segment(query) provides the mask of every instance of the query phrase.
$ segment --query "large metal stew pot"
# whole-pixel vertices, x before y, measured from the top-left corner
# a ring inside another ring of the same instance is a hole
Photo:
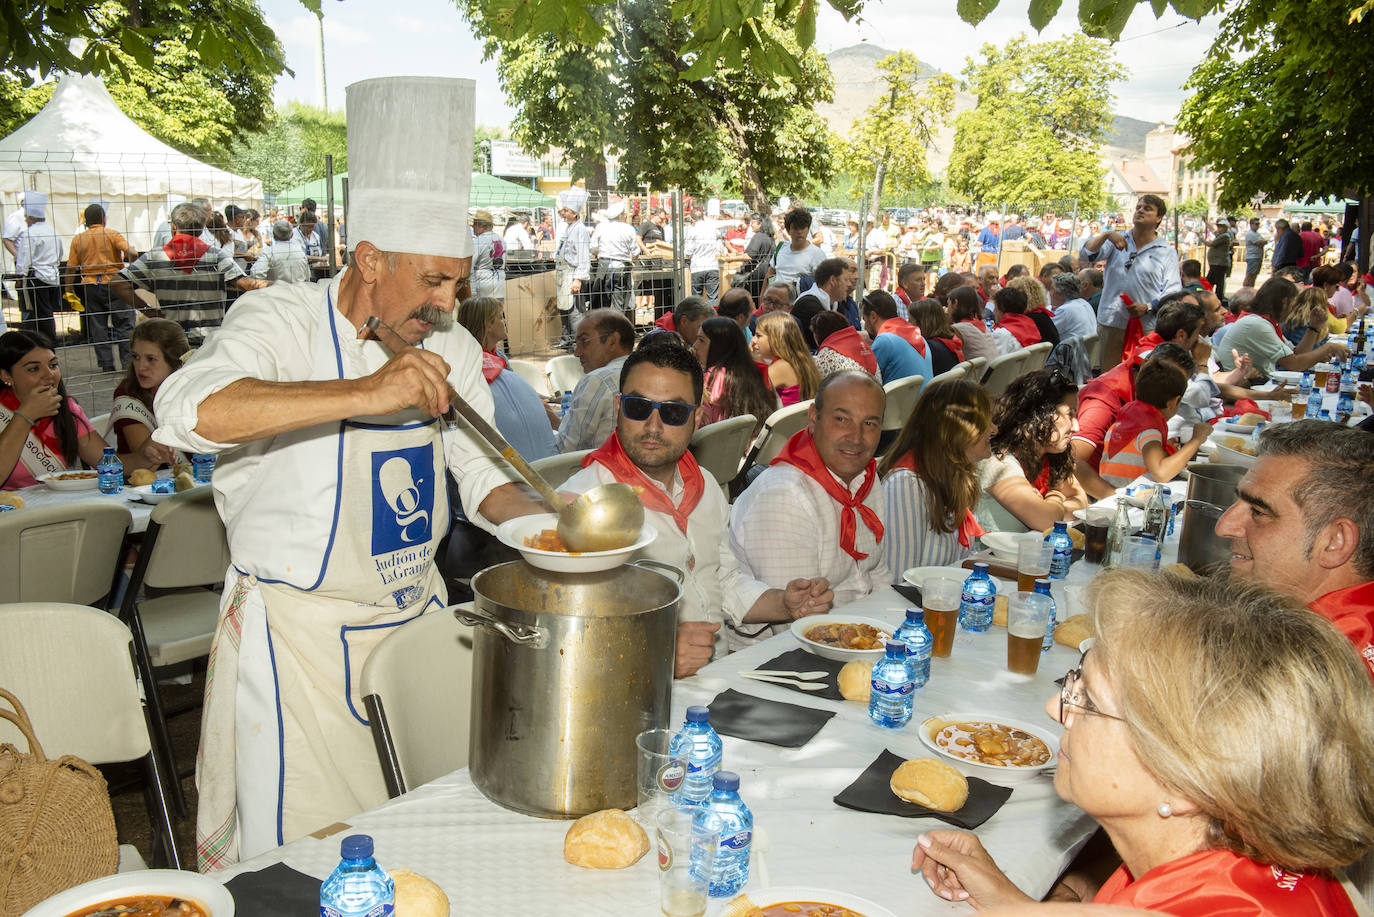
[[[1179,560],[1195,572],[1204,575],[1224,569],[1229,565],[1231,551],[1229,540],[1215,535],[1215,527],[1220,517],[1237,499],[1236,486],[1249,469],[1238,465],[1203,463],[1189,464],[1187,500],[1180,533]]]
[[[460,620],[475,625],[469,768],[473,782],[489,799],[512,810],[543,817],[570,818],[607,808],[632,808],[637,802],[635,736],[643,730],[668,726],[679,588],[676,568],[643,560],[600,573],[551,573],[517,561],[486,568],[473,578],[474,608],[454,610]]]

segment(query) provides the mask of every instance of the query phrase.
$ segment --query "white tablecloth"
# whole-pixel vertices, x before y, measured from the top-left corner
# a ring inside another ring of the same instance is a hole
[[[27,507],[81,504],[79,503],[116,501],[128,508],[132,516],[130,533],[143,533],[146,529],[153,505],[130,499],[128,486],[119,494],[113,495],[101,494],[98,490],[74,491],[55,491],[43,484],[38,484],[33,486],[16,491],[24,500]]]
[[[754,812],[757,831],[749,889],[790,884],[839,889],[870,898],[900,914],[966,913],[969,906],[941,901],[910,868],[912,848],[921,831],[947,826],[933,819],[907,819],[845,810],[831,801],[885,748],[908,758],[928,755],[915,730],[921,719],[936,713],[988,711],[1057,728],[1044,714],[1045,701],[1059,690],[1052,682],[1076,662],[1077,653],[1058,646],[1043,656],[1036,677],[1012,676],[1005,667],[1006,629],[994,628],[981,635],[959,631],[951,658],[933,660],[930,682],[916,693],[916,713],[907,729],[885,730],[869,722],[865,705],[814,698],[781,687],[740,679],[738,674],[798,645],[787,633],[712,663],[696,676],[673,683],[673,722],[679,724],[689,704],[705,704],[727,687],[761,697],[837,712],[809,744],[794,750],[724,736],[724,766],[741,774],[741,794]],[[652,852],[631,868],[619,872],[586,870],[569,865],[562,859],[562,844],[569,822],[536,819],[505,810],[483,798],[465,768],[349,820],[352,828],[374,836],[378,861],[386,868],[411,868],[439,882],[454,904],[454,913],[658,915],[657,872]],[[1048,775],[1017,786],[1006,805],[976,832],[1015,882],[1034,897],[1042,895],[1096,826],[1088,816],[1057,798]],[[338,863],[340,833],[326,839],[304,838],[215,875],[221,879],[280,861],[321,879]],[[898,624],[908,603],[886,587],[843,610]]]

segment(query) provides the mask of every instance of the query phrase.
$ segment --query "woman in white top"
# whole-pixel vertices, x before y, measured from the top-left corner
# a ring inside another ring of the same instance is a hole
[[[992,405],[986,390],[976,382],[959,379],[928,383],[894,443],[878,464],[886,510],[883,546],[895,582],[902,582],[902,571],[918,566],[941,566],[955,564],[971,552],[972,539],[983,532],[972,516],[980,495],[977,463],[991,457]]]

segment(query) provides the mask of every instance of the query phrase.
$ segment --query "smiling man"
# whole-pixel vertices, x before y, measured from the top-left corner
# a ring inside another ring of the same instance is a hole
[[[482,376],[480,344],[452,322],[456,290],[466,286],[473,248],[467,225],[445,217],[467,211],[473,83],[464,80],[377,79],[348,88],[349,138],[354,194],[350,218],[349,269],[328,284],[282,284],[243,296],[194,360],[167,379],[158,392],[156,440],[186,452],[219,454],[212,482],[217,508],[226,525],[231,556],[207,686],[198,772],[197,858],[201,869],[218,868],[319,829],[386,800],[386,793],[358,691],[358,676],[373,647],[399,624],[446,606],[446,591],[433,559],[448,526],[447,471],[455,477],[470,520],[488,529],[513,516],[541,511],[513,482],[515,476],[463,428],[443,432],[437,418],[449,407],[449,385],[491,423],[493,402]],[[451,162],[435,164],[429,154],[391,138],[443,131]],[[391,349],[370,338],[363,325],[374,314],[404,340]],[[431,215],[432,222],[396,219],[395,213]],[[410,185],[416,176],[435,176],[433,188]]]
[[[1237,486],[1238,501],[1217,520],[1216,535],[1230,540],[1232,574],[1264,583],[1299,599],[1346,634],[1374,675],[1374,483],[1369,474],[1374,465],[1374,435],[1322,421],[1303,420],[1269,428],[1261,435],[1258,460]]]
[[[881,549],[883,501],[874,461],[882,426],[885,392],[872,376],[860,371],[840,371],[824,378],[809,412],[809,426],[792,437],[772,464],[737,499],[731,510],[730,547],[745,572],[772,586],[780,587],[801,576],[823,575],[832,586],[837,604],[851,602],[892,579]],[[730,635],[732,646],[765,638],[776,626],[757,630],[737,628]]]

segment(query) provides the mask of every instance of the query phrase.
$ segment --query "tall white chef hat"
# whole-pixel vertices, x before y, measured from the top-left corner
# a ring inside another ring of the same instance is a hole
[[[581,188],[573,187],[560,192],[557,197],[557,204],[559,209],[570,209],[580,214],[585,206],[588,198],[588,192]]]
[[[626,211],[626,202],[622,200],[611,204],[607,207],[605,212],[608,219],[614,220],[619,218]]]
[[[45,211],[48,198],[46,193],[34,190],[26,190],[23,197],[25,215],[30,218],[45,219]]]
[[[424,77],[387,77],[359,81],[346,88],[347,143],[349,174],[348,249],[365,240],[381,250],[447,257],[471,257],[474,243],[467,221],[472,170],[475,99],[475,81],[468,79]]]

